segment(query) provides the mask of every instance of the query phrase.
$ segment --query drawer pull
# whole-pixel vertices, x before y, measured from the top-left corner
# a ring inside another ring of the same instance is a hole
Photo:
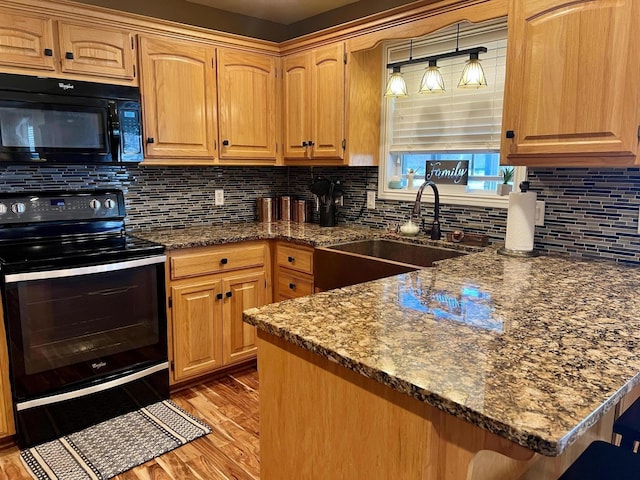
[[[216,299],[219,300],[223,299],[223,295],[222,293],[218,293],[216,296]]]
[[[233,293],[232,291],[227,291],[229,292],[225,292],[227,293],[225,294],[227,298],[228,298],[232,297]]]
[[[44,50],[44,55],[49,57],[53,56],[53,52],[52,49],[46,48]]]
[[[220,264],[224,265],[228,264],[228,260],[227,258],[223,258],[220,260]]]
[[[293,283],[289,283],[289,288],[293,290],[295,289],[295,284]]]
[[[74,55],[73,52],[66,52],[65,54],[65,58],[69,60],[73,60],[74,59]]]
[[[295,260],[295,258],[291,256],[289,256],[287,260],[288,260],[289,263],[293,263]]]

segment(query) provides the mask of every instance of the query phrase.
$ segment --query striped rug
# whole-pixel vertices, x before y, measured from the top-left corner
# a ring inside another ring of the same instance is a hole
[[[192,416],[170,401],[162,401],[141,409],[106,421],[80,431],[20,452],[22,461],[31,475],[38,480],[106,480],[211,432],[211,428],[200,420]]]

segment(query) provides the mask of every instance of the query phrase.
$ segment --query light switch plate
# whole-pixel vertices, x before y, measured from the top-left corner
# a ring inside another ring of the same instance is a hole
[[[215,192],[215,204],[216,206],[220,206],[224,205],[224,193],[223,189],[216,189]]]
[[[535,226],[544,226],[545,212],[545,202],[543,201],[536,201]]]

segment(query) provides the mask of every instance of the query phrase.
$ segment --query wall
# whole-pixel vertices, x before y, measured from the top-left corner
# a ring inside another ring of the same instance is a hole
[[[345,207],[339,210],[339,224],[360,224],[382,228],[407,221],[413,202],[377,200],[376,210],[366,210],[366,189],[377,190],[377,167],[342,168],[276,167],[184,167],[167,168],[131,166],[115,167],[28,167],[12,166],[0,168],[0,192],[51,189],[121,188],[125,191],[128,213],[127,224],[131,230],[164,227],[183,227],[189,225],[220,225],[226,222],[254,221],[256,197],[273,195],[292,195],[313,200],[309,187],[315,177],[322,176],[341,181],[345,192]],[[535,247],[546,252],[610,259],[630,263],[640,263],[640,235],[638,231],[638,209],[640,205],[640,169],[586,169],[537,168],[528,170],[531,187],[546,204],[545,226],[536,228]],[[443,205],[441,209],[441,224],[444,232],[455,229],[488,234],[494,242],[503,242],[506,229],[506,210],[480,207],[464,207]],[[224,187],[225,205],[220,208],[213,205],[214,191]],[[430,222],[433,205],[424,204],[422,208],[425,220]]]

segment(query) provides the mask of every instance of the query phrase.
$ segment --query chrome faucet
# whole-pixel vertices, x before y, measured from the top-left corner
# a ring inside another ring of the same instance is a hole
[[[423,191],[426,186],[430,186],[434,192],[434,219],[430,231],[430,238],[433,240],[441,240],[441,235],[439,219],[439,193],[435,183],[429,180],[425,182],[419,187],[412,212],[412,217],[415,217],[418,222],[421,218],[420,213],[421,196],[422,198]],[[426,227],[424,232],[427,232]]]

